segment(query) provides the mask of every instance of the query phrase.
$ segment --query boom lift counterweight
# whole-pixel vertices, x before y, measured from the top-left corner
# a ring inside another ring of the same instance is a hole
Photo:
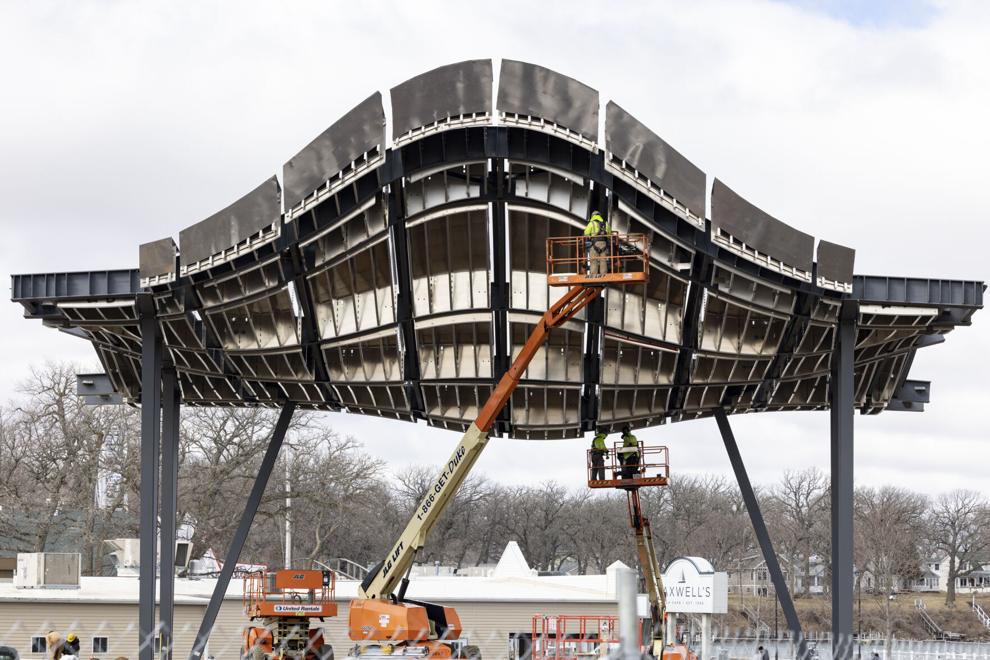
[[[509,368],[501,378],[475,420],[462,437],[386,558],[371,569],[359,589],[359,597],[351,602],[349,610],[349,634],[352,640],[362,642],[353,648],[350,656],[368,658],[400,655],[416,657],[446,658],[455,655],[455,643],[463,629],[454,608],[409,599],[404,596],[416,552],[424,546],[429,532],[472,469],[488,441],[489,432],[519,383],[528,366],[552,330],[570,320],[600,294],[607,283],[626,284],[646,281],[648,246],[644,235],[612,235],[608,239],[614,248],[603,257],[590,257],[583,252],[585,241],[580,237],[547,239],[547,272],[549,285],[571,285],[564,295],[544,313]],[[607,259],[606,275],[592,278],[586,274],[588,259]],[[458,647],[458,656],[479,657],[476,647]],[[574,272],[561,272],[562,267]]]

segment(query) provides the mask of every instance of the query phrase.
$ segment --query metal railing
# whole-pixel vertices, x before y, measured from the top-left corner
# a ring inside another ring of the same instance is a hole
[[[335,594],[335,574],[331,571],[302,570],[294,572],[287,570],[280,572],[289,576],[284,578],[280,573],[259,571],[248,573],[242,583],[242,600],[245,614],[252,618],[266,616],[279,612],[283,609],[287,611],[296,608],[300,610],[314,610],[318,607],[321,614],[324,607],[333,603]],[[292,607],[279,608],[284,604]]]
[[[751,606],[743,604],[742,611],[744,615],[751,624],[755,626],[755,632],[758,638],[769,638],[771,634],[771,630],[769,624],[763,621],[754,609]]]
[[[364,579],[368,572],[367,567],[355,561],[345,557],[339,557],[328,561],[329,566],[336,574],[346,579],[359,581]]]
[[[619,621],[617,616],[594,615],[536,615],[532,618],[531,631],[531,660],[576,660],[580,658],[603,657],[609,653],[617,651],[620,643]],[[639,640],[642,636],[642,621],[639,625]]]
[[[990,630],[990,616],[980,604],[976,602],[975,599],[971,602],[971,608],[984,626]]]
[[[612,482],[633,480],[645,485],[666,485],[669,478],[669,455],[667,446],[646,446],[639,440],[635,449],[624,447],[621,441],[616,441],[613,447],[602,452],[592,449],[587,451],[587,463],[588,479],[590,487],[609,487],[617,484]],[[635,456],[635,460],[627,460],[631,453]],[[600,456],[601,460],[600,466],[595,462]]]
[[[552,237],[546,240],[547,277],[550,283],[566,283],[586,278],[603,277],[614,280],[644,281],[648,272],[649,244],[646,234],[624,234],[612,233],[592,237],[578,236]]]

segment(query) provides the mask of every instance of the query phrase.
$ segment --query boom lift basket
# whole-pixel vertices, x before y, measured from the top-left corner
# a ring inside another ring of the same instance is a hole
[[[638,459],[633,463],[627,463],[628,448],[623,447],[621,441],[617,441],[611,449],[606,449],[603,458],[603,475],[594,475],[594,449],[587,451],[588,488],[632,488],[644,486],[667,486],[669,478],[669,467],[668,448],[664,446],[645,446],[642,441],[638,441]],[[595,479],[594,476],[604,476],[600,479]]]
[[[593,285],[604,285],[610,283],[638,283],[647,281],[649,262],[649,243],[646,234],[623,234],[614,233],[595,237],[576,236],[552,237],[546,240],[546,256],[548,284],[552,286],[568,286],[580,284]],[[605,242],[605,248],[601,255],[589,249],[593,241]],[[603,266],[601,276],[591,276],[595,266]]]

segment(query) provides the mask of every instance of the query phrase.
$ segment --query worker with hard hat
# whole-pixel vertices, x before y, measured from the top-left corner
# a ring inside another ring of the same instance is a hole
[[[606,434],[601,431],[597,431],[592,441],[590,454],[591,462],[591,480],[605,480],[605,475],[604,461],[607,453],[607,448],[605,442]]]
[[[76,634],[71,632],[66,635],[65,641],[62,646],[62,659],[66,656],[73,656],[78,657],[80,649],[80,642]]]
[[[622,473],[622,479],[631,479],[638,476],[640,460],[639,447],[638,439],[632,434],[630,424],[625,424],[622,429],[622,439],[623,443],[620,451],[623,457],[622,462],[623,466]]]
[[[600,277],[608,273],[608,267],[611,229],[610,224],[596,209],[591,215],[584,231],[589,262],[589,277]]]

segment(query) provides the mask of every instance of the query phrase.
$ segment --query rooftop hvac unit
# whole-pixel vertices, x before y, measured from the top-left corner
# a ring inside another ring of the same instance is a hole
[[[140,563],[140,544],[138,539],[121,538],[104,541],[110,550],[109,554],[119,576],[138,576]],[[177,539],[175,547],[175,565],[176,569],[186,568],[191,558],[193,545],[191,541]]]
[[[179,569],[187,567],[191,559],[193,545],[191,541],[183,540],[176,540],[175,559],[175,568]]]
[[[75,589],[80,587],[81,557],[80,553],[19,553],[17,557],[17,569],[14,576],[14,587],[19,588],[52,588]]]

